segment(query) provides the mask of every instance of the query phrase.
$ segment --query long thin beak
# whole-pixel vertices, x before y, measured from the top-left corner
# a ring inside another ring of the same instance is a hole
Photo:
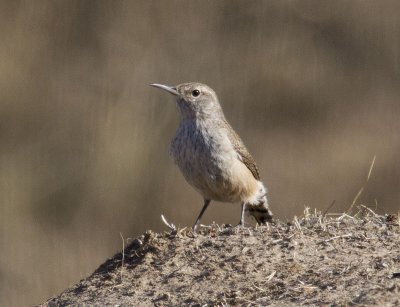
[[[155,84],[151,84],[149,85],[157,88],[159,88],[168,92],[174,95],[178,96],[180,94],[176,91],[178,90],[174,87],[167,86],[165,85],[159,84],[153,83]]]

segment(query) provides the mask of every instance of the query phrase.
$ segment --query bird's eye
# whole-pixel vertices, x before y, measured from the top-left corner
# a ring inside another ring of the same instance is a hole
[[[194,97],[198,97],[200,95],[200,91],[196,89],[192,91],[192,96]]]

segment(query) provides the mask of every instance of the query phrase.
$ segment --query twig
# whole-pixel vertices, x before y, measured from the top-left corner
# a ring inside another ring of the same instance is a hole
[[[341,238],[352,237],[352,235],[354,234],[350,233],[348,234],[347,234],[339,236],[335,236],[325,240],[323,240],[317,243],[319,244],[329,242],[336,239]]]
[[[379,217],[379,215],[375,213],[372,209],[369,208],[364,205],[360,205],[360,207],[362,207],[366,210],[367,210],[371,213],[376,217]]]
[[[259,287],[254,283],[252,283],[253,287],[262,292],[266,292],[268,290]]]
[[[275,276],[276,272],[277,271],[273,271],[267,278],[268,283],[274,276]]]
[[[294,223],[296,227],[301,233],[302,234],[303,234],[300,223],[299,222],[297,216],[295,216],[293,222],[294,220]]]
[[[176,231],[176,226],[174,224],[170,223],[168,223],[165,217],[163,216],[165,215],[161,215],[161,218],[165,225],[172,231]]]
[[[344,214],[343,212],[341,216],[336,219],[340,221],[342,220],[346,217],[352,219],[354,222],[355,218],[345,213]]]

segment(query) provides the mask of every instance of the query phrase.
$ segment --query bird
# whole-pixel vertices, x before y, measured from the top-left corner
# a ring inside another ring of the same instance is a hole
[[[170,153],[187,182],[197,191],[201,194],[204,200],[203,206],[192,228],[194,234],[203,215],[212,201],[217,201],[231,203],[242,203],[239,225],[245,226],[245,215],[253,216],[257,224],[264,224],[272,221],[273,216],[267,200],[267,190],[260,178],[260,174],[254,159],[247,149],[239,136],[227,121],[215,91],[207,85],[196,82],[190,82],[172,86],[155,83],[149,85],[173,94],[180,113],[179,125],[170,146]]]

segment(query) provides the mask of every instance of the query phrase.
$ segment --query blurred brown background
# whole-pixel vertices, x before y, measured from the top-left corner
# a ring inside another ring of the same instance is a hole
[[[263,178],[268,187],[272,209],[279,219],[289,219],[302,212],[306,205],[323,211],[336,199],[332,212],[341,212],[347,209],[361,187],[365,189],[358,202],[387,213],[399,211],[400,87],[400,1],[206,1],[4,1],[0,1],[0,262],[0,306],[30,305],[40,302],[91,273],[98,265],[122,247],[120,233],[126,238],[134,237],[148,229],[164,230],[160,215],[181,226],[191,225],[202,206],[201,197],[186,184],[168,154],[169,142],[177,127],[178,113],[171,97],[147,85],[153,82],[173,85],[187,81],[199,81],[210,85],[218,93],[228,119],[241,136],[257,161]],[[202,222],[236,223],[239,216],[239,206],[214,204]],[[370,180],[366,180],[374,154],[377,158]]]

